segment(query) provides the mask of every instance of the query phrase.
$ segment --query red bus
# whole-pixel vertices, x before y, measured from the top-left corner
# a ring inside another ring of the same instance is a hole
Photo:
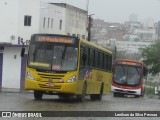
[[[114,97],[123,96],[126,94],[129,95],[135,95],[137,98],[144,95],[145,91],[145,82],[147,79],[147,75],[148,71],[147,68],[143,62],[138,61],[134,60],[122,59],[117,59],[114,61],[113,68],[113,74],[112,81],[111,90],[113,93]]]

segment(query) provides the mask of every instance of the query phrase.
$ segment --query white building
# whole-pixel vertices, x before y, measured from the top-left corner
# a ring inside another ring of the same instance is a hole
[[[143,41],[153,41],[154,42],[157,38],[156,32],[156,28],[136,28],[138,29],[134,29],[133,32],[135,34],[139,35]]]
[[[148,42],[144,41],[135,42],[133,41],[116,41],[115,44],[117,48],[117,51],[126,51],[130,53],[138,53],[140,48],[144,48],[154,43],[151,41],[146,41]]]
[[[136,41],[134,40],[138,39],[138,35],[136,34],[127,34],[123,36],[123,39],[125,40],[132,41]]]
[[[74,10],[76,9],[70,9],[69,13],[68,10],[64,7],[49,3],[44,2],[44,0],[0,0],[0,54],[0,88],[23,88],[24,84],[25,68],[26,61],[26,57],[22,58],[20,56],[21,49],[22,47],[26,47],[26,54],[28,53],[27,52],[29,41],[31,34],[38,33],[44,33],[63,34],[76,31],[75,33],[78,34],[78,32],[82,35],[86,35],[86,23],[88,22],[82,23],[80,23],[84,21],[78,20],[79,16],[83,16],[83,19],[86,20],[87,18],[87,13],[82,10],[77,8],[80,11],[78,16]],[[82,27],[76,29],[76,27],[74,29],[70,28],[68,22],[69,20],[73,22],[77,25],[77,24]],[[75,16],[77,15],[77,17],[72,18],[68,18],[65,16],[71,16],[70,13]],[[84,14],[86,14],[86,18],[84,18]]]
[[[65,22],[62,22],[66,20],[65,19],[64,14],[65,16],[65,9],[43,2],[42,2],[39,0],[1,0],[0,3],[0,17],[1,15],[0,26],[1,24],[0,33],[1,33],[0,40],[1,43],[16,44],[27,44],[29,39],[30,39],[31,34],[36,33],[64,33],[65,27]],[[61,20],[62,27],[60,30],[59,26]],[[61,13],[57,15],[56,11],[60,12]]]
[[[87,15],[87,11],[73,6],[63,3],[53,3],[54,5],[59,6],[63,8],[65,8],[65,32],[70,35],[74,35],[79,37],[82,38],[86,39],[87,37],[87,28],[88,24],[87,19],[88,18]]]
[[[133,13],[129,15],[129,21],[137,22],[138,20],[138,15]]]

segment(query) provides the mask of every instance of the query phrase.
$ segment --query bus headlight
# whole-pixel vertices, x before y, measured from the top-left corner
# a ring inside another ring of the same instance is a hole
[[[71,77],[66,81],[69,82],[75,82],[77,80],[76,77],[77,76],[73,76]]]
[[[34,78],[32,74],[28,72],[26,72],[26,78],[34,80]]]

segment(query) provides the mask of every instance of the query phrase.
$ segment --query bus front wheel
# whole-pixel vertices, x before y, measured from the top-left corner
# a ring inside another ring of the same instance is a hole
[[[82,102],[85,100],[86,90],[87,86],[85,82],[82,89],[82,94],[77,94],[76,97],[77,101]]]
[[[145,89],[142,89],[141,92],[141,96],[144,97],[145,91]]]
[[[139,98],[141,96],[139,95],[135,95],[135,98]]]
[[[43,92],[41,91],[34,90],[34,96],[35,100],[41,100],[43,95]]]
[[[120,93],[114,92],[113,95],[114,97],[118,97],[118,94]]]

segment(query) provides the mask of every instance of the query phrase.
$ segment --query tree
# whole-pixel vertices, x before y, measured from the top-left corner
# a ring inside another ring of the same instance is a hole
[[[158,41],[154,43],[156,44],[153,44],[141,50],[142,58],[143,56],[143,61],[148,67],[149,74],[150,72],[153,76],[159,73],[160,73],[160,40],[156,40]]]

